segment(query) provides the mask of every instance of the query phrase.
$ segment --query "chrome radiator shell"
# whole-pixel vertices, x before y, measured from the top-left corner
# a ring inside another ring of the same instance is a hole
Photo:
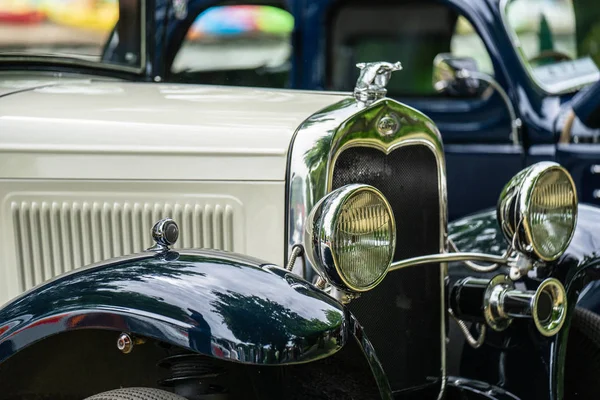
[[[409,229],[412,234],[427,238],[431,246],[421,251],[430,252],[445,252],[447,219],[446,176],[442,140],[438,129],[430,119],[415,109],[388,98],[384,98],[367,105],[350,98],[331,106],[315,114],[303,123],[296,132],[289,151],[286,189],[286,255],[295,244],[302,244],[302,234],[306,217],[316,202],[332,190],[346,183],[364,183],[378,186],[372,177],[379,175],[375,169],[363,174],[358,170],[352,179],[336,179],[336,163],[351,152],[377,152],[383,158],[389,158],[403,149],[419,149],[430,155],[429,168],[435,168],[428,174],[430,181],[435,174],[433,185],[437,190],[437,201],[433,208],[423,212],[437,219],[434,229],[430,224],[426,232],[422,226],[400,226],[396,217],[398,229]],[[435,277],[426,282],[412,282],[416,285],[423,284],[430,290],[438,291],[430,300],[437,302],[434,325],[439,334],[439,342],[427,349],[425,345],[421,346],[426,351],[433,350],[439,358],[439,373],[404,382],[393,377],[393,373],[386,371],[394,390],[400,391],[433,385],[441,394],[445,385],[445,335],[444,284],[447,267],[444,263],[422,267],[435,271]],[[294,271],[310,279],[313,275],[311,265],[296,264]],[[364,327],[367,337],[385,336],[368,322]],[[351,303],[349,308],[358,315],[359,324],[361,312],[357,310],[364,301],[359,298]],[[409,197],[412,191],[418,189],[419,178],[408,185],[415,185],[414,189],[405,186],[403,193]],[[403,271],[393,271],[385,280],[403,279]],[[378,340],[374,340],[375,352],[383,354],[391,349],[377,344]],[[403,338],[391,329],[389,335],[390,344]],[[418,250],[416,253],[396,254],[399,259],[421,255]],[[420,173],[415,165],[415,171],[406,170],[408,176]],[[410,357],[401,351],[393,357]],[[415,304],[424,299],[415,298],[409,300]],[[401,296],[403,293],[388,293],[387,295]],[[400,239],[396,245],[400,248],[404,245]],[[380,356],[383,364],[385,369],[385,357]],[[373,329],[373,335],[369,336],[369,328]],[[389,301],[394,302],[396,297],[390,297]],[[422,207],[419,203],[412,207]],[[406,359],[409,364],[414,360]],[[412,279],[406,274],[405,279]],[[382,320],[388,315],[381,315]],[[387,172],[382,170],[380,176]],[[387,199],[393,203],[395,199]]]

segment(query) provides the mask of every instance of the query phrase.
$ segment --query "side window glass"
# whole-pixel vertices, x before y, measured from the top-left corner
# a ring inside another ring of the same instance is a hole
[[[355,65],[360,62],[369,62],[383,60],[393,62],[398,61],[402,62],[403,70],[395,75],[388,85],[388,94],[394,97],[427,97],[440,96],[433,86],[433,63],[436,55],[443,53],[451,53],[455,55],[468,55],[476,58],[480,70],[486,72],[493,71],[492,64],[486,49],[480,37],[467,20],[461,17],[451,7],[431,1],[414,2],[406,4],[377,3],[367,5],[358,1],[348,1],[333,11],[328,33],[328,79],[327,88],[333,90],[352,90],[359,72]]]
[[[190,27],[171,67],[169,80],[179,82],[262,87],[283,88],[289,86],[290,58],[292,53],[291,36],[294,26],[294,17],[288,12],[280,7],[257,5],[214,6],[199,14]]]
[[[451,54],[458,57],[471,57],[476,61],[478,70],[492,76],[494,75],[493,65],[483,41],[469,21],[465,18],[461,16],[457,19],[456,27],[451,42]]]

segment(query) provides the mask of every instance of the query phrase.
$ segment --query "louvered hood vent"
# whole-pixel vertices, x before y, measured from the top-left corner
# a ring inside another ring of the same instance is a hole
[[[10,204],[14,231],[14,242],[21,290],[26,290],[57,275],[91,263],[122,255],[138,252],[150,247],[152,243],[150,232],[153,223],[167,215],[178,221],[181,231],[177,248],[209,248],[233,251],[237,248],[234,227],[241,212],[239,204],[227,198],[210,198],[179,202],[151,202],[129,201],[112,202],[96,201],[71,201],[67,199],[48,201],[33,201],[29,199],[12,199]]]

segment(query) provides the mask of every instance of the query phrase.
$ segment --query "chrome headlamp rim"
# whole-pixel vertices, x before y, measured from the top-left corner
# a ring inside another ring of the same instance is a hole
[[[562,255],[572,240],[577,223],[577,209],[578,199],[574,181],[566,169],[555,163],[539,171],[532,170],[532,179],[524,182],[525,196],[521,195],[520,206],[523,217],[523,227],[528,243],[530,243],[533,251],[537,257],[544,261],[554,261]],[[530,215],[531,207],[527,206],[532,196],[537,184],[543,175],[555,170],[559,171],[567,178],[571,186],[574,198],[573,199],[574,204],[573,211],[573,225],[569,234],[568,238],[566,238],[564,248],[549,257],[545,255],[536,247],[530,223]]]
[[[359,293],[371,290],[383,281],[390,269],[393,259],[396,242],[396,224],[391,206],[386,198],[379,190],[372,186],[364,184],[348,184],[330,193],[319,201],[311,211],[307,219],[304,241],[308,258],[316,272],[331,285],[341,290]],[[331,240],[340,217],[342,207],[353,197],[360,193],[367,191],[375,194],[384,205],[390,217],[391,246],[392,250],[384,272],[374,281],[366,286],[356,286],[349,281],[339,264],[338,258],[331,248]],[[321,233],[314,232],[314,225],[321,226]],[[319,238],[315,239],[318,233]],[[323,261],[328,259],[330,262]]]
[[[502,232],[513,248],[525,254],[546,262],[554,261],[564,254],[573,237],[577,223],[578,201],[575,184],[569,172],[562,166],[554,162],[540,162],[523,170],[513,177],[501,193],[497,208],[497,216]],[[537,247],[534,239],[530,222],[531,210],[531,199],[539,181],[544,175],[553,171],[558,171],[567,178],[571,186],[573,197],[573,225],[562,249],[549,256],[545,254]]]

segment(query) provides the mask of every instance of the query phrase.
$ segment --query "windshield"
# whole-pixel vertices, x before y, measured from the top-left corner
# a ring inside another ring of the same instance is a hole
[[[284,9],[273,6],[251,5],[213,6],[199,14],[188,30],[181,47],[176,54],[170,73],[177,79],[203,80],[202,75],[206,79],[218,84],[227,84],[227,80],[246,84],[250,82],[254,85],[284,87],[288,72],[288,63],[292,54],[291,36],[294,26],[294,17]],[[268,76],[276,79],[261,79]]]
[[[505,23],[509,29],[518,52],[533,78],[541,88],[550,93],[558,93],[572,90],[600,79],[599,67],[600,65],[600,1],[596,0],[507,0],[504,12]]]
[[[141,6],[142,0],[0,0],[0,60],[43,60],[61,63],[73,63],[98,65],[119,69],[138,69],[142,66],[141,41]]]

